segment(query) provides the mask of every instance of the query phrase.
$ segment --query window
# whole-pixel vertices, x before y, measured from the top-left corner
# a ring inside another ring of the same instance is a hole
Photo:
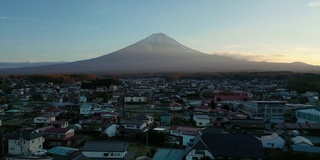
[[[42,147],[42,145],[39,145],[39,149],[43,148]]]
[[[318,115],[314,115],[314,121],[320,123],[320,120]]]
[[[120,153],[114,153],[114,156],[120,156]]]
[[[195,150],[195,154],[201,154],[205,155],[205,151],[203,150]]]
[[[202,125],[202,122],[199,122],[199,125]]]

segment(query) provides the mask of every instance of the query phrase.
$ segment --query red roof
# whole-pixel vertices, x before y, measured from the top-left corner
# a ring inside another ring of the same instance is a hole
[[[53,114],[44,114],[39,117],[51,118],[56,116]]]
[[[170,107],[181,107],[182,105],[180,103],[174,102],[170,104]]]

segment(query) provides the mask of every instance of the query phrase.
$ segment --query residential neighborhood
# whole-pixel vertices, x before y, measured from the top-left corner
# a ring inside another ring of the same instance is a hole
[[[176,79],[170,79],[163,77],[134,78],[128,77],[117,79],[106,77],[74,81],[56,82],[45,81],[35,82],[23,76],[2,77],[0,92],[1,144],[1,154],[3,158],[8,160],[33,159],[78,159],[121,159],[132,160],[151,159],[155,160],[168,159],[197,160],[206,159],[269,159],[276,155],[284,154],[288,155],[301,154],[313,157],[320,154],[320,112],[319,93],[314,90],[307,91],[302,93],[288,88],[286,80],[264,79],[253,78],[249,80],[217,79],[194,79],[190,78]]]

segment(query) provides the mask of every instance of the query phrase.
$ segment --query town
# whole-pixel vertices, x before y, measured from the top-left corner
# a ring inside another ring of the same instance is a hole
[[[239,76],[218,78],[210,77],[197,78],[172,75],[168,78],[159,76],[140,77],[136,76],[118,78],[107,76],[85,75],[31,75],[27,76],[6,76],[0,77],[0,84],[1,154],[4,159],[11,160],[36,159],[43,160],[67,160],[111,159],[142,160],[146,159],[159,160],[170,159],[196,160],[219,159],[252,159],[256,160],[273,159],[319,159],[320,147],[320,107],[318,90],[296,90],[288,87],[288,80],[284,78],[258,77],[244,78]],[[301,83],[299,87],[305,84]]]

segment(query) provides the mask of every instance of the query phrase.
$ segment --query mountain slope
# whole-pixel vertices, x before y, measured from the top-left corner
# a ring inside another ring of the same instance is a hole
[[[219,55],[212,55],[203,53],[189,48],[179,43],[175,40],[162,33],[156,33],[144,39],[129,46],[109,54],[104,55],[96,58],[57,65],[44,66],[40,67],[33,67],[9,69],[4,69],[0,70],[0,73],[5,74],[27,74],[62,73],[110,73],[114,74],[121,73],[137,73],[146,72],[150,73],[159,72],[224,72],[247,71],[284,71],[307,72],[315,72],[320,71],[320,67],[299,63],[278,63],[256,62],[235,59]]]

